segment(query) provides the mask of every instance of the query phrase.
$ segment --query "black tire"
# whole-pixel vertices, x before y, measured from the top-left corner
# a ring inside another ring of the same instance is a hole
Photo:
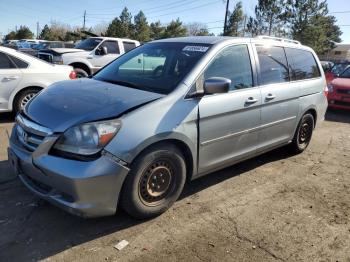
[[[78,68],[74,68],[74,70],[76,73],[77,78],[85,78],[89,76],[88,71],[87,73],[84,69]]]
[[[314,118],[312,114],[308,113],[307,112],[301,119],[299,123],[292,142],[290,145],[290,148],[293,153],[298,154],[304,151],[308,146],[311,140],[314,128]]]
[[[184,158],[180,150],[172,144],[164,143],[155,146],[141,153],[133,163],[130,171],[124,183],[121,195],[121,206],[127,213],[136,218],[143,219],[158,216],[167,210],[179,197],[183,189],[186,179],[186,167]]]
[[[28,88],[18,93],[14,101],[13,108],[14,113],[17,114],[37,93],[41,91],[41,89],[39,88]]]

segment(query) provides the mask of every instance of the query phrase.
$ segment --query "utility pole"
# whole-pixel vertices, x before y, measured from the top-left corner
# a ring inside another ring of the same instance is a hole
[[[86,20],[86,10],[84,11],[83,22],[83,30],[85,30]]]
[[[246,27],[246,25],[247,15],[244,15],[244,22],[243,33],[243,37],[245,37]]]
[[[37,30],[36,39],[40,38],[39,37],[39,22],[37,22]]]
[[[226,0],[226,8],[225,17],[224,28],[223,33],[224,37],[226,35],[227,27],[227,20],[229,5],[229,0]]]

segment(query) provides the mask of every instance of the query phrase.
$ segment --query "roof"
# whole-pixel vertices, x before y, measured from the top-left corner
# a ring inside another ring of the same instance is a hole
[[[350,44],[337,44],[335,48],[331,50],[334,51],[350,51]]]
[[[174,42],[189,43],[208,44],[216,44],[227,40],[238,39],[251,39],[249,38],[227,37],[228,36],[226,36],[192,36],[188,37],[181,37],[164,39],[156,40],[152,42]]]

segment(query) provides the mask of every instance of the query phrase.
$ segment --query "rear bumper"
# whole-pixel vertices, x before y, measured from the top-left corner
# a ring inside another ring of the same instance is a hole
[[[330,108],[339,109],[350,109],[350,102],[348,98],[348,100],[344,100],[342,95],[338,94],[334,94],[332,93],[328,95],[328,103]]]
[[[8,151],[9,161],[22,182],[27,188],[40,197],[65,210],[73,214],[85,217],[94,217],[111,215],[115,214],[119,195],[124,180],[129,170],[116,162],[111,158],[105,155],[94,161],[86,162],[67,159],[46,154],[41,155],[37,157],[33,157],[33,153],[28,151],[21,146],[16,139],[14,130],[12,134]]]

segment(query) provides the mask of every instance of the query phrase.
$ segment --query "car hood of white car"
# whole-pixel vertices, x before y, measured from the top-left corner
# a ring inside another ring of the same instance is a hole
[[[72,53],[82,52],[86,52],[86,50],[73,48],[52,48],[51,50],[59,54]]]

